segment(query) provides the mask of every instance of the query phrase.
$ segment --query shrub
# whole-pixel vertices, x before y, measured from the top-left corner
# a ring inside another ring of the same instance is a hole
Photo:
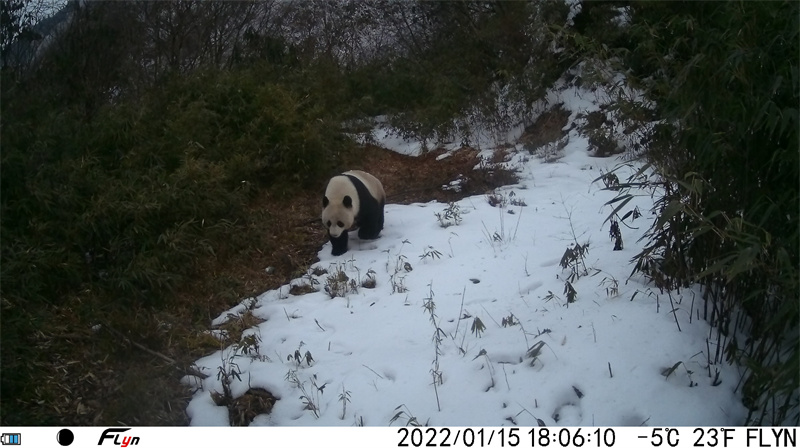
[[[159,297],[195,271],[199,260],[247,243],[232,230],[242,225],[247,198],[261,187],[285,194],[317,183],[349,148],[334,122],[327,119],[311,101],[298,97],[288,86],[259,81],[256,70],[223,73],[209,72],[171,81],[156,92],[109,107],[89,121],[68,109],[51,111],[44,121],[28,117],[8,120],[3,133],[3,252],[3,293],[27,299],[73,290],[84,282],[95,282],[126,297],[150,300]]]
[[[649,244],[637,257],[636,269],[651,277],[660,288],[679,288],[697,280],[703,285],[707,301],[706,316],[717,329],[717,336],[729,362],[735,360],[750,369],[743,384],[744,401],[751,411],[747,423],[778,425],[798,423],[798,390],[800,379],[798,328],[798,289],[799,199],[798,118],[797,59],[789,56],[798,54],[798,3],[789,1],[777,3],[734,3],[634,4],[630,46],[623,52],[625,59],[658,107],[658,114],[666,123],[658,129],[656,145],[648,156],[663,178],[664,195],[655,206],[660,216],[649,233]],[[749,333],[745,341],[736,336],[741,330]]]

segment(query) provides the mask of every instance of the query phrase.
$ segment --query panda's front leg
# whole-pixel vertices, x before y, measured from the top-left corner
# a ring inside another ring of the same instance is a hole
[[[334,237],[329,235],[330,240],[332,245],[332,255],[337,256],[346,253],[348,249],[348,233],[346,230],[341,233],[339,237]]]

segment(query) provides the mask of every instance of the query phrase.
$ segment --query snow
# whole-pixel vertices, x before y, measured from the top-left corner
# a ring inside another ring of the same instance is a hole
[[[582,8],[581,0],[566,0],[565,3],[569,6],[570,10],[568,14],[567,21],[567,25],[571,26],[574,25],[574,18],[581,12]]]
[[[383,120],[379,120],[372,132],[370,139],[377,145],[385,148],[389,148],[398,153],[411,156],[418,156],[424,152],[424,143],[416,139],[403,137],[401,132],[395,129]]]
[[[360,241],[351,231],[350,250],[340,257],[331,256],[329,243],[322,247],[315,267],[327,269],[327,274],[309,274],[291,284],[312,284],[318,292],[296,296],[289,293],[290,284],[246,300],[213,321],[216,325],[250,311],[265,322],[244,332],[243,338],[256,335],[257,351],[245,344],[235,345],[195,362],[208,377],[185,376],[184,383],[196,389],[187,411],[194,426],[229,425],[227,407],[215,405],[210,392],[223,393],[218,370],[238,366],[239,378],[231,381],[232,396],[239,397],[252,387],[263,387],[279,398],[270,414],[257,416],[251,425],[299,426],[406,425],[410,420],[431,425],[613,426],[742,425],[747,413],[735,388],[740,377],[739,367],[713,361],[717,340],[709,337],[709,325],[696,315],[703,305],[699,289],[685,289],[670,298],[631,273],[630,261],[645,243],[639,240],[652,223],[651,196],[635,197],[626,209],[638,206],[643,216],[621,227],[625,249],[614,252],[606,219],[612,207],[604,204],[616,196],[594,180],[621,161],[589,157],[587,140],[577,129],[581,113],[598,109],[602,94],[563,84],[553,93],[570,113],[568,141],[556,163],[546,163],[516,145],[506,164],[518,171],[520,183],[496,190],[495,197],[506,205],[493,207],[485,196],[471,196],[451,205],[435,202],[406,205],[387,204],[383,234],[375,241]],[[590,245],[584,261],[588,274],[569,280],[578,296],[569,304],[564,290],[571,271],[558,265],[566,249],[577,243]],[[377,287],[348,289],[343,297],[332,298],[324,287],[339,269],[359,285],[369,276],[376,278]],[[406,153],[414,142],[381,138],[381,143]],[[621,180],[639,167],[629,163],[616,172]],[[295,351],[314,359],[294,358]],[[717,370],[721,383],[713,385]]]

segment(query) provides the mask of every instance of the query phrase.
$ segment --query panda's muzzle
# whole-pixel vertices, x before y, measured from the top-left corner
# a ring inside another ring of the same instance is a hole
[[[350,228],[344,228],[344,223],[338,221],[335,226],[331,221],[325,222],[329,235],[333,237],[339,237],[342,233],[352,231],[357,231],[359,228],[358,224],[355,221]]]

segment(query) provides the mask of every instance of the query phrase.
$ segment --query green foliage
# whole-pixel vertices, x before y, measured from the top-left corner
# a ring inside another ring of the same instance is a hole
[[[717,327],[719,344],[727,347],[728,358],[751,368],[743,387],[745,403],[750,409],[749,423],[774,425],[797,424],[800,377],[798,326],[800,319],[798,273],[800,159],[798,155],[798,83],[800,79],[797,62],[800,7],[796,2],[663,3],[634,4],[629,46],[620,53],[658,107],[658,115],[666,121],[655,135],[649,158],[662,176],[663,197],[655,204],[659,217],[649,232],[649,244],[636,258],[636,270],[646,274],[662,289],[680,288],[698,280],[704,287],[711,313],[704,316]],[[618,200],[628,197],[629,184],[623,186]],[[744,342],[735,336],[744,330],[749,335]]]
[[[135,101],[127,100],[107,108],[88,123],[77,109],[52,110],[33,120],[36,111],[27,109],[22,95],[11,99],[12,105],[4,108],[2,169],[3,293],[17,298],[40,299],[72,290],[89,281],[127,298],[156,299],[196,271],[199,261],[248,243],[236,236],[243,223],[246,201],[261,187],[285,193],[317,184],[348,146],[336,127],[311,101],[278,84],[259,81],[258,71],[225,72],[209,72],[175,80]]]

